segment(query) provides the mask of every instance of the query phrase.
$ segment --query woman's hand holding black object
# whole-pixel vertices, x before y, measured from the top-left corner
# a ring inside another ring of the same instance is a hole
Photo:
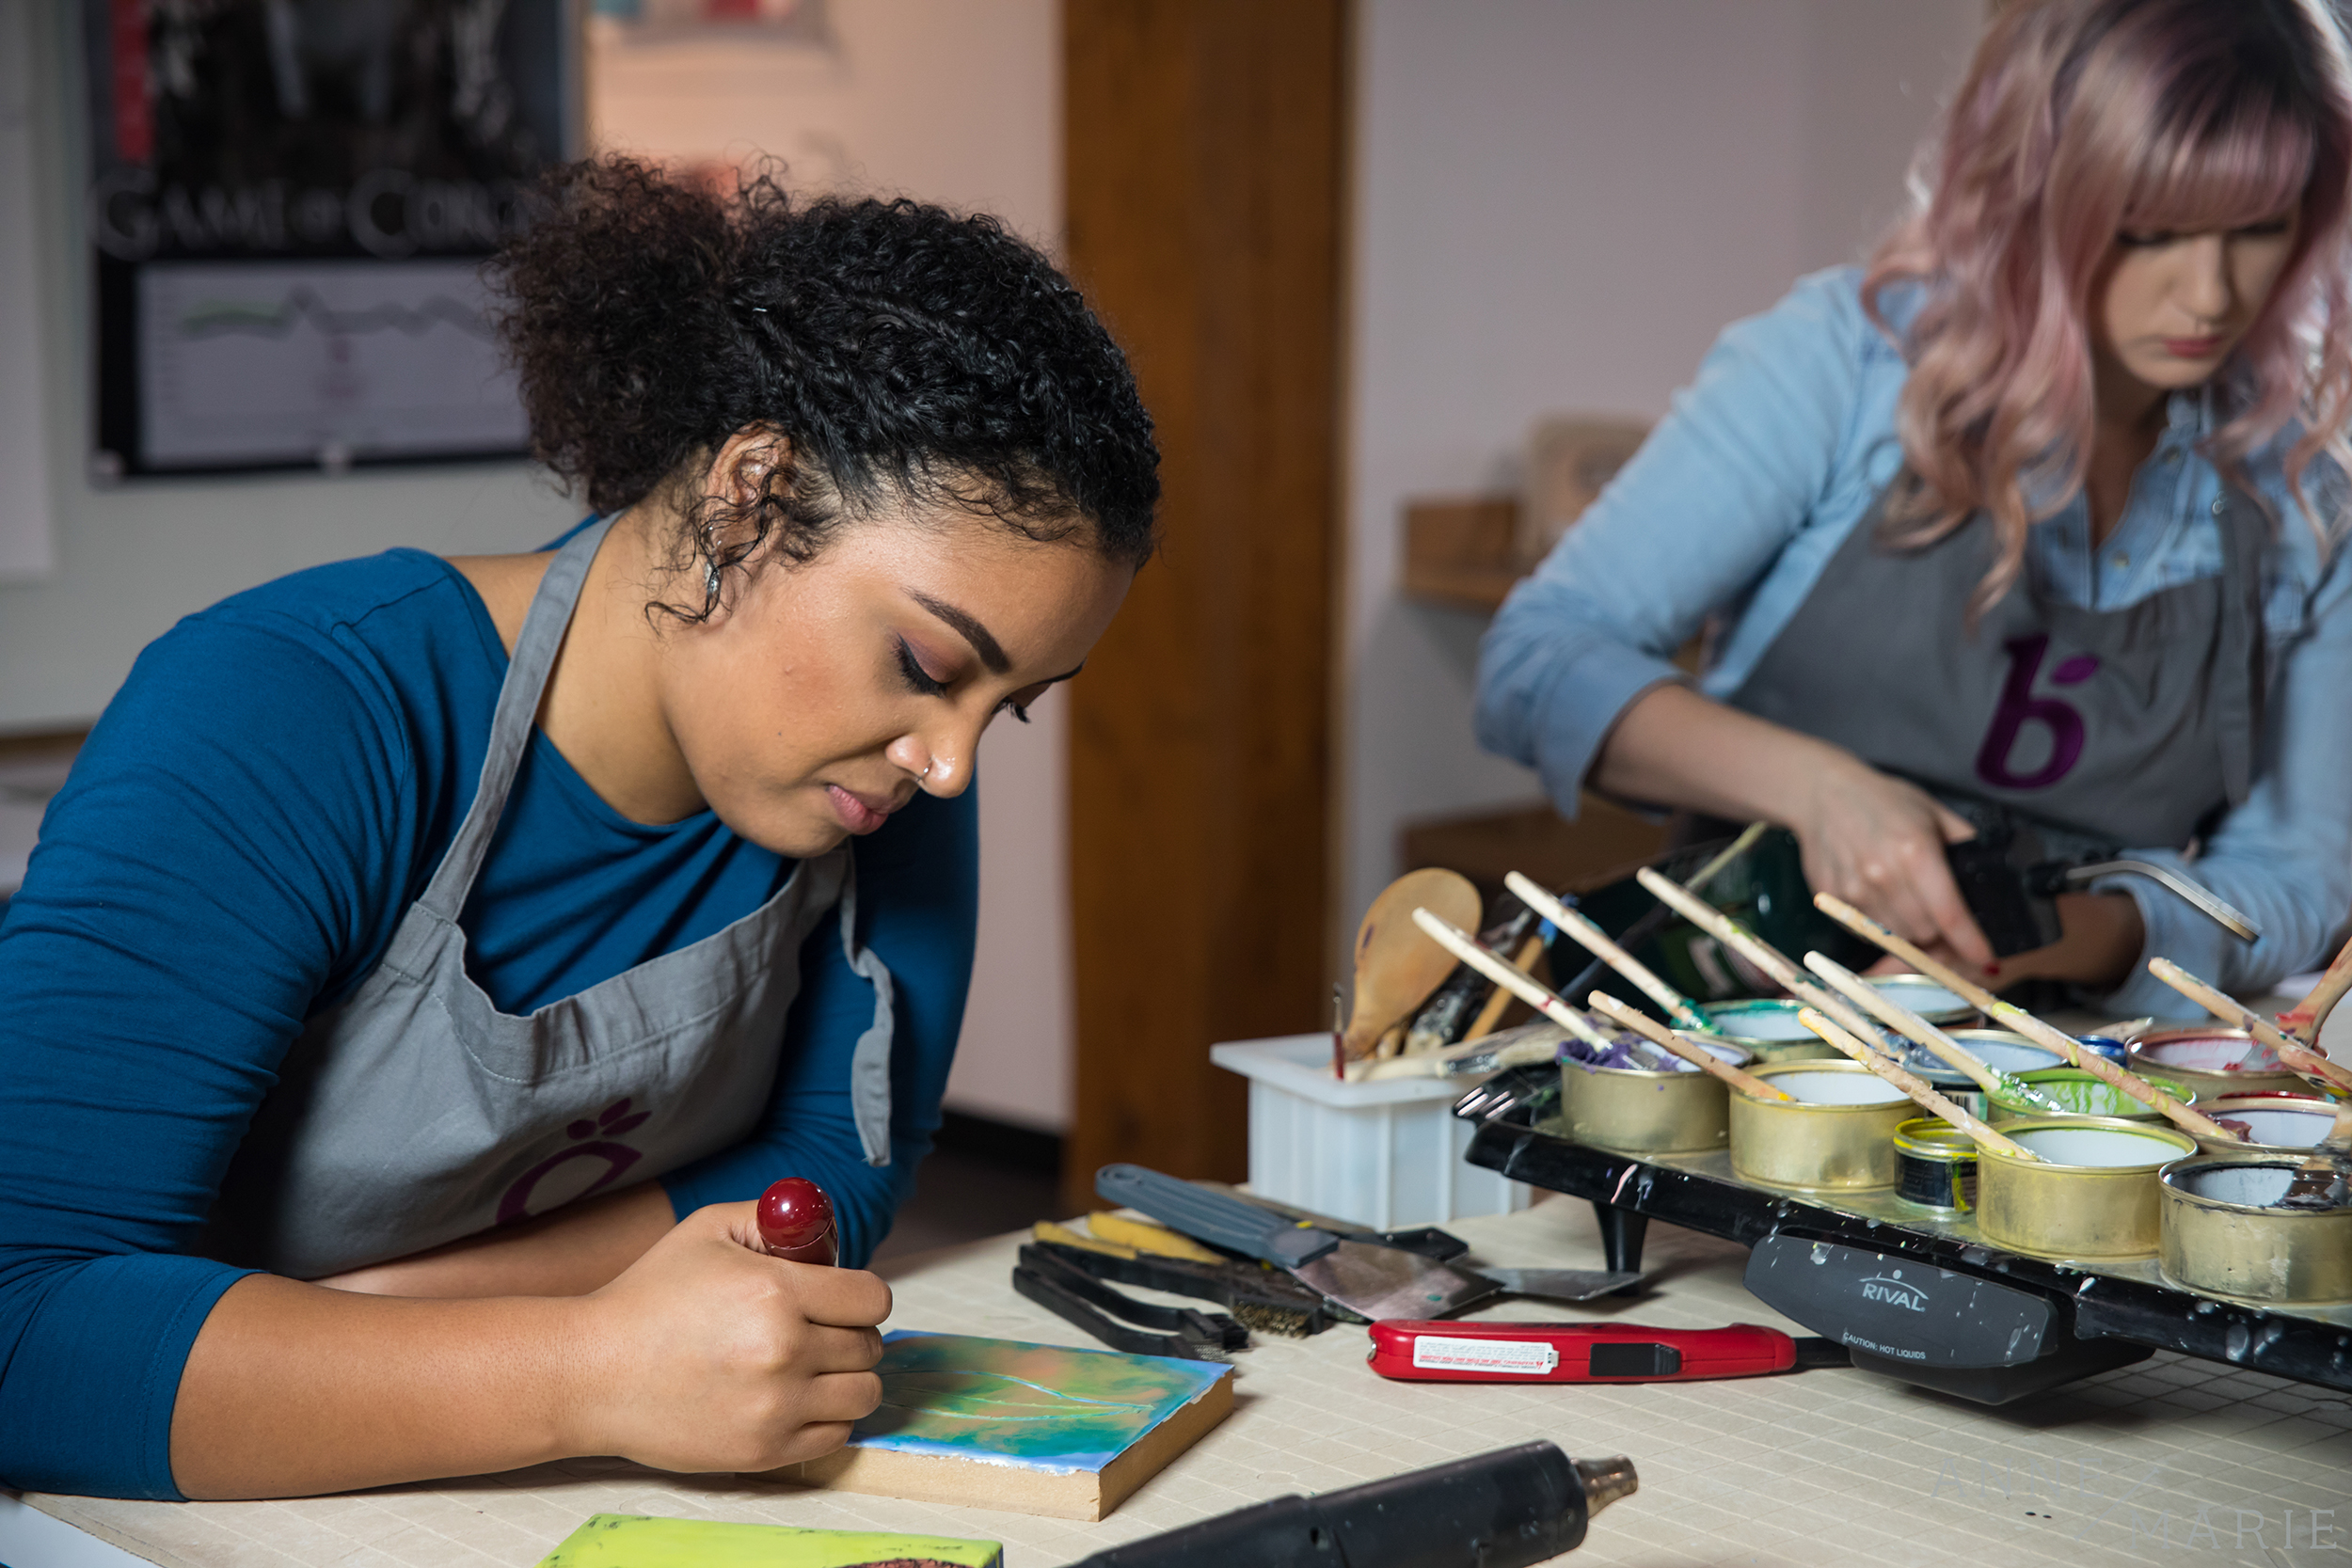
[[[1909,940],[1948,956],[1966,972],[1991,973],[1995,957],[1961,895],[1946,857],[1946,845],[1973,837],[1974,828],[1915,784],[1878,771],[1845,752],[1833,752],[1825,765],[1812,771],[1808,787],[1788,822],[1799,838],[1809,885],[1847,900]]]
[[[583,1300],[582,1343],[570,1380],[568,1452],[614,1454],[674,1471],[759,1471],[819,1457],[842,1446],[853,1422],[874,1410],[881,1401],[879,1325],[891,1310],[890,1288],[872,1273],[784,1260],[764,1255],[754,1202],[709,1206],[690,1215],[612,1283]]]
[[[1915,786],[1878,771],[1837,746],[1718,703],[1678,684],[1663,684],[1630,704],[1605,742],[1592,777],[1595,786],[1625,798],[1693,810],[1735,820],[1767,819],[1791,829],[1801,841],[1805,873],[1814,889],[1835,893],[1915,942],[1947,952],[1962,968],[1981,973],[1994,956],[1958,891],[1943,851],[1946,842],[1969,837],[1969,826]]]

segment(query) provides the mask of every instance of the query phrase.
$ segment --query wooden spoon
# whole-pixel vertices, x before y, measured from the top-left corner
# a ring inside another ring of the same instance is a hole
[[[1424,939],[1410,918],[1415,907],[1427,907],[1457,927],[1475,929],[1484,906],[1475,886],[1463,875],[1450,870],[1426,868],[1409,872],[1390,884],[1375,900],[1359,927],[1355,948],[1355,985],[1352,1012],[1341,1042],[1347,1059],[1370,1057],[1382,1037],[1411,1015],[1454,971],[1454,956]]]

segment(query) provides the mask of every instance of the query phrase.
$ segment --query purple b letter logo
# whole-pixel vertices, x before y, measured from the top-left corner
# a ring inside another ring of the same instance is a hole
[[[1977,776],[1987,784],[2009,789],[2042,789],[2058,783],[2080,759],[2086,737],[2086,722],[2076,707],[2057,698],[2034,696],[2032,689],[2050,641],[2045,633],[2007,642],[2010,662],[1998,706],[1976,762]],[[2028,721],[2040,721],[2051,735],[2049,758],[2032,773],[2019,774],[2010,764],[2021,733]],[[2096,655],[2078,655],[2063,660],[2052,673],[2053,685],[2073,686],[2087,679],[2100,668]]]

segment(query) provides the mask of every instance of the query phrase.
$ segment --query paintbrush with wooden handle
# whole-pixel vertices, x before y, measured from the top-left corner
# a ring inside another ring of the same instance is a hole
[[[1744,1095],[1763,1101],[1788,1101],[1794,1097],[1696,1047],[1689,1045],[1655,1021],[1618,999],[1596,990],[1589,998],[1595,1009],[1722,1081]]]
[[[2165,984],[2202,1006],[2223,1022],[2245,1030],[2258,1042],[2270,1049],[2290,1070],[2320,1080],[2336,1088],[2352,1094],[2352,1072],[2290,1037],[2258,1015],[2168,959],[2160,958],[2149,960],[2149,971]]]
[[[1461,962],[1466,963],[1526,1001],[1543,1016],[1563,1026],[1596,1052],[1607,1053],[1613,1044],[1565,1000],[1449,922],[1424,909],[1415,909],[1412,917],[1418,926]]]
[[[1851,1000],[1972,1079],[1988,1096],[2004,1091],[2040,1109],[2055,1114],[2071,1114],[2067,1107],[2015,1075],[1994,1069],[1930,1022],[1819,951],[1806,954],[1805,966]]]
[[[1615,971],[1665,1010],[1676,1026],[1704,1033],[1714,1033],[1714,1023],[1690,1001],[1620,946],[1586,917],[1567,906],[1516,869],[1505,874],[1505,887],[1520,900]]]
[[[1823,1040],[1912,1099],[1917,1104],[1968,1135],[1980,1146],[2025,1160],[2037,1161],[2041,1158],[1942,1096],[1933,1086],[1879,1054],[1818,1010],[1807,1006],[1799,1010],[1798,1020]]]
[[[2073,1037],[2016,1006],[2007,1003],[1835,895],[1818,892],[1815,906],[1850,929],[1870,941],[2017,1033],[2064,1056],[2070,1063],[2153,1109],[2193,1135],[2229,1142],[2239,1141],[2235,1132],[2177,1101],[2144,1079],[2121,1069],[2096,1052],[2083,1050]]]
[[[2326,1019],[2347,991],[2352,990],[2352,941],[2348,941],[2314,987],[2296,1006],[2278,1016],[2280,1029],[2311,1045],[2317,1046]]]
[[[1824,1012],[1866,1042],[1877,1039],[1876,1028],[1842,997],[1814,983],[1787,958],[1738,922],[1645,867],[1636,877],[1656,896],[1720,942],[1749,959],[1796,999]]]

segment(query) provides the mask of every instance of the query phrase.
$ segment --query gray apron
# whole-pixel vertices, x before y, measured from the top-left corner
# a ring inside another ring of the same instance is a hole
[[[836,905],[844,952],[877,991],[873,1022],[855,1045],[851,1070],[853,1117],[869,1163],[888,1163],[893,982],[878,957],[856,942],[853,864],[848,845],[796,865],[785,886],[758,909],[718,932],[521,1017],[501,1013],[465,972],[466,938],[458,924],[533,730],[543,689],[608,518],[586,528],[559,552],[542,578],[503,680],[475,799],[423,895],[407,910],[383,959],[345,1002],[309,1020],[230,1165],[200,1251],[299,1278],[313,1278],[403,1256],[544,1212],[574,1199],[634,1185],[742,1140],[765,1115],[800,974],[801,946]]]
[[[2153,848],[2185,847],[2220,807],[2243,802],[2251,782],[2265,691],[2261,581],[2267,521],[2253,502],[2233,489],[2219,504],[2223,574],[2171,587],[2119,610],[2098,611],[2058,601],[2037,588],[2032,568],[1972,628],[1965,610],[1991,560],[1991,524],[1980,515],[1928,548],[1895,552],[1882,537],[1891,484],[1844,541],[1806,599],[1730,701],[1735,707],[1822,739],[1955,800],[1983,800],[2096,843]]]

